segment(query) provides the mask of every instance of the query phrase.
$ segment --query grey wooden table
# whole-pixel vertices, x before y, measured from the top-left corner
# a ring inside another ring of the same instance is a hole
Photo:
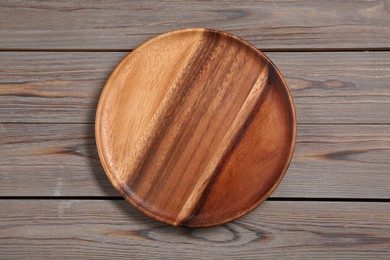
[[[87,258],[107,259],[124,258],[218,258],[271,259],[354,258],[390,259],[390,0],[352,1],[212,1],[8,1],[0,0],[0,259]],[[102,169],[96,151],[94,137],[94,116],[98,98],[108,76],[118,62],[139,44],[153,36],[170,30],[190,27],[204,27],[228,31],[249,41],[271,58],[286,78],[295,100],[298,122],[298,133],[295,155],[285,178],[271,198],[247,216],[226,225],[203,229],[191,229],[170,227],[146,217],[127,204],[112,187]]]

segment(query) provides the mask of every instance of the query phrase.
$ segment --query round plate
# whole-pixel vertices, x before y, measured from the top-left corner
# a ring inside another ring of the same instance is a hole
[[[281,180],[288,167],[294,150],[296,126],[294,106],[286,84],[280,73],[267,57],[247,42],[224,32],[207,29],[189,29],[165,33],[148,41],[129,54],[117,67],[108,80],[101,95],[96,116],[96,142],[101,162],[111,182],[127,201],[144,213],[156,219],[170,224],[196,227],[217,225],[233,220],[247,213],[267,198]]]

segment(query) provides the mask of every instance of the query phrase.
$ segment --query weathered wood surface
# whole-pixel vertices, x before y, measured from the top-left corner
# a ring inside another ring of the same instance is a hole
[[[296,148],[292,163],[283,181],[272,196],[277,197],[339,198],[390,198],[390,125],[299,125]],[[98,159],[95,144],[93,124],[2,124],[0,128],[0,196],[119,196],[113,188],[102,169]]]
[[[56,52],[0,52],[0,122],[20,122],[79,123],[94,122],[97,101],[106,80],[116,65],[127,53],[109,52],[84,52],[80,53]],[[390,123],[390,52],[339,52],[301,53],[279,52],[275,53],[266,53],[280,69],[292,91],[296,107],[298,123]]]
[[[0,49],[106,49],[113,50],[133,48],[156,34],[180,28],[203,27],[228,31],[250,41],[260,49],[315,49],[350,48],[369,49],[390,47],[390,20],[388,0],[358,1],[353,0],[345,1],[240,1],[214,1],[210,2],[184,1],[102,1],[97,4],[93,1],[8,1],[0,1]]]
[[[122,200],[47,200],[33,199],[23,200],[7,199],[7,196],[104,196],[119,196],[108,181],[97,158],[93,128],[97,100],[108,76],[126,53],[151,37],[173,29],[193,27],[206,27],[224,30],[242,37],[261,49],[273,51],[267,54],[286,77],[295,100],[299,125],[296,152],[286,177],[272,196],[279,199],[288,197],[353,199],[366,198],[390,199],[390,193],[390,80],[390,52],[357,52],[357,50],[390,50],[390,0],[354,1],[215,1],[211,2],[183,1],[99,1],[22,1],[0,0],[0,196],[4,196],[0,201],[0,259],[117,258],[213,258],[276,259],[280,258],[303,259],[323,258],[338,259],[390,259],[390,202],[268,201],[247,216],[224,226],[206,229],[173,228],[146,217]],[[287,52],[299,50],[347,50],[347,52]],[[44,52],[44,50],[73,50],[78,52]]]
[[[76,124],[72,125],[64,124],[8,124],[0,126],[0,196],[93,196],[118,195],[104,173],[99,160],[96,149],[93,124]]]
[[[234,222],[218,227],[198,229],[175,228],[155,221],[138,212],[124,201],[35,200],[31,201],[19,200],[2,200],[0,204],[0,246],[1,258],[8,259],[86,258],[105,259],[133,258],[138,259],[171,259],[204,258],[221,259],[227,257],[237,259],[278,259],[282,258],[295,259],[352,259],[388,259],[390,252],[390,204],[386,203],[310,202],[291,202],[267,201],[248,215]]]
[[[71,122],[94,122],[97,102],[101,91],[109,75],[114,68],[126,54],[122,53],[81,53],[21,52],[17,53],[9,52],[0,52],[0,122],[56,122],[60,123]]]

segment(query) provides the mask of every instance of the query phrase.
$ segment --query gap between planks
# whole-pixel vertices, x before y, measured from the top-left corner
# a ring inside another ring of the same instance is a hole
[[[277,201],[294,202],[292,201],[301,202],[349,202],[353,203],[357,202],[374,203],[390,203],[390,199],[376,198],[316,198],[294,197],[270,197],[265,201]],[[125,199],[120,196],[0,196],[0,200],[96,200],[100,200],[104,201],[108,200],[117,201],[122,201]]]
[[[92,122],[0,122],[0,126],[1,124],[8,125],[10,124],[15,125],[42,125],[46,124],[53,125],[92,125],[96,123]],[[339,123],[336,122],[332,123],[308,123],[302,122],[304,123],[297,123],[298,127],[300,125],[329,125],[344,126],[342,125],[351,126],[355,126],[353,125],[360,126],[358,125],[365,126],[375,126],[375,125],[379,126],[383,126],[390,125],[390,123]]]
[[[385,52],[390,51],[390,47],[380,47],[378,48],[303,48],[297,49],[281,48],[277,48],[271,49],[267,48],[257,49],[263,52],[295,52],[293,53],[306,52]],[[22,49],[14,48],[0,48],[0,52],[79,52],[83,53],[96,52],[131,52],[135,49],[61,49],[63,48],[55,49],[36,49],[20,48]]]

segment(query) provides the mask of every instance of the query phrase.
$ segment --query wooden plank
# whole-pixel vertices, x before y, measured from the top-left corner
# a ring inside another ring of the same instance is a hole
[[[37,125],[31,124],[16,124],[14,125],[0,125],[0,196],[95,196],[118,195],[104,173],[97,154],[94,136],[94,124],[81,124],[69,125],[55,124],[51,125],[41,124]]]
[[[364,52],[352,53],[340,52],[318,53],[288,53],[266,53],[282,72],[292,92],[295,103],[298,123],[371,123],[390,123],[390,52]]]
[[[340,198],[390,198],[390,137],[390,125],[299,125],[296,148],[292,163],[283,181],[272,196],[277,197]],[[0,126],[0,196],[119,196],[117,192],[113,189],[101,167],[96,151],[93,124],[5,124]]]
[[[94,122],[95,112],[99,95],[111,71],[126,54],[122,53],[37,53],[33,52],[7,53],[1,52],[0,57],[0,118],[2,122],[56,122],[60,123],[69,122]]]
[[[153,36],[160,33],[180,28],[203,27],[224,30],[244,38],[262,49],[298,49],[358,48],[362,49],[385,48],[390,47],[390,17],[388,9],[389,0],[355,1],[296,1],[216,1],[199,3],[195,1],[100,1],[98,5],[93,1],[14,1],[0,1],[0,49],[131,49]]]
[[[12,52],[0,52],[0,122],[38,122],[79,123],[94,122],[96,106],[100,93],[109,75],[117,63],[124,57],[127,53],[103,53],[85,52],[79,53],[57,52],[20,52],[16,54]],[[296,53],[278,52],[267,54],[280,69],[285,76],[294,98],[299,123],[390,123],[390,52],[344,52]]]
[[[110,259],[134,258],[139,259],[181,259],[185,258],[220,259],[228,257],[236,259],[277,259],[281,258],[296,259],[330,258],[335,259],[388,259],[390,252],[390,203],[303,202],[268,201],[248,215],[236,221],[222,226],[202,229],[193,229],[172,227],[155,221],[138,212],[124,201],[35,200],[1,200],[0,205],[0,254],[5,259],[49,259],[61,257],[61,259],[77,258]]]
[[[280,186],[274,193],[273,197],[312,197],[317,198],[321,197],[330,198],[390,198],[390,125],[372,125],[368,126],[362,125],[302,125],[298,127],[296,149],[290,168]]]

